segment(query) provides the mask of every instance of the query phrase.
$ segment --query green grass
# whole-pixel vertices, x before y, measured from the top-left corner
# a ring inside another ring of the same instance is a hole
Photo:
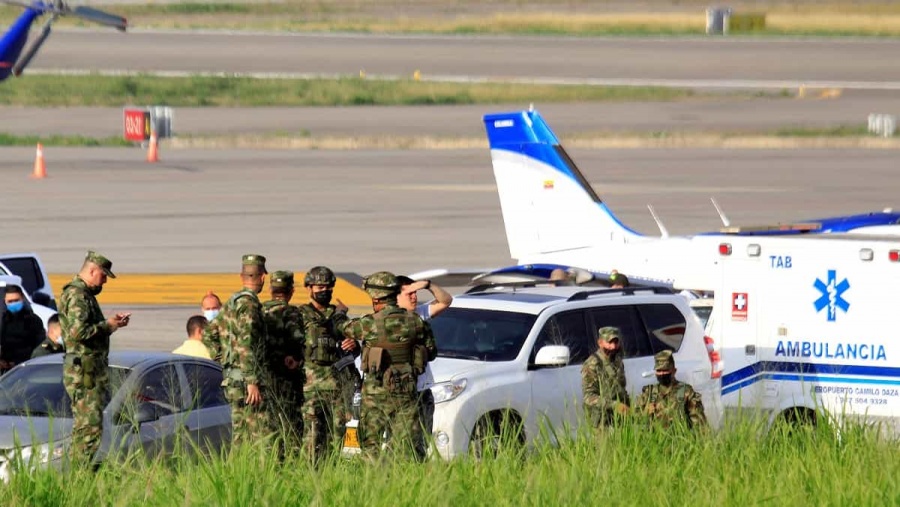
[[[343,106],[366,105],[455,105],[542,102],[649,101],[669,101],[702,95],[691,90],[656,87],[625,87],[567,86],[488,83],[465,84],[404,80],[384,80],[353,78],[331,79],[258,79],[242,77],[159,77],[142,75],[109,77],[96,75],[59,77],[46,75],[32,75],[6,81],[0,88],[0,104],[7,105],[52,107],[65,106],[122,106],[126,104],[162,104],[181,107],[228,106]]]
[[[134,144],[119,137],[97,138],[79,135],[61,135],[43,136],[25,135],[23,136],[0,132],[0,146],[34,146],[38,143],[48,146],[64,146],[95,147],[102,146],[109,147],[130,146]]]
[[[635,424],[598,437],[583,431],[576,441],[565,439],[560,447],[540,445],[530,452],[505,452],[480,460],[431,461],[421,464],[388,458],[376,464],[362,459],[328,461],[314,469],[302,459],[289,459],[283,464],[259,449],[240,448],[228,459],[150,461],[135,459],[103,467],[99,473],[42,471],[16,474],[8,486],[0,488],[0,504],[41,506],[138,505],[156,506],[337,505],[394,506],[417,505],[437,506],[610,505],[789,505],[805,506],[892,505],[900,504],[900,455],[896,443],[880,439],[874,431],[858,426],[846,426],[839,436],[825,426],[763,433],[761,427],[749,423],[709,436],[653,431]]]

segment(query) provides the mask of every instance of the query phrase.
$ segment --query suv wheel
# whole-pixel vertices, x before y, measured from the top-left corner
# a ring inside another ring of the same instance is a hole
[[[476,423],[470,443],[470,452],[475,458],[480,459],[490,456],[496,456],[501,453],[511,451],[516,452],[524,448],[525,437],[523,424],[519,416],[510,412],[495,412],[485,415]]]

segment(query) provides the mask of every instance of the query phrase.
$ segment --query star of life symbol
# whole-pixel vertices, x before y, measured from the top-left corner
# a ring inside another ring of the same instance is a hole
[[[836,270],[828,270],[826,281],[817,278],[813,286],[822,294],[814,303],[817,313],[827,308],[827,321],[836,321],[837,309],[841,309],[845,314],[848,310],[850,305],[848,301],[843,298],[843,293],[850,288],[850,284],[846,278],[838,282],[836,275]]]

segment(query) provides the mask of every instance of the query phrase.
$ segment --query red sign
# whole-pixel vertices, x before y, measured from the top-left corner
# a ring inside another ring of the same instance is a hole
[[[732,319],[736,321],[746,321],[748,313],[748,293],[732,293]]]
[[[132,141],[144,141],[150,139],[151,130],[150,127],[150,112],[143,109],[124,109],[124,139]]]

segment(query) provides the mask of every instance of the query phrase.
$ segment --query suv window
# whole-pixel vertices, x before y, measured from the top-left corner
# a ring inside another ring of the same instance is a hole
[[[595,340],[587,330],[583,311],[579,310],[559,313],[550,317],[546,322],[539,335],[532,351],[530,361],[533,362],[539,349],[547,345],[564,345],[570,348],[570,365],[583,363],[596,347]]]
[[[587,311],[591,324],[591,330],[594,337],[594,344],[591,350],[596,351],[596,342],[597,330],[602,327],[609,326],[618,327],[622,333],[622,350],[625,358],[650,356],[654,354],[645,328],[633,306],[611,306],[591,309]]]
[[[31,295],[40,287],[44,286],[45,282],[39,266],[32,257],[20,257],[18,258],[6,258],[0,259],[0,263],[6,266],[14,275],[19,276],[22,280],[23,288]]]
[[[664,350],[672,350],[676,351],[680,348],[686,329],[686,321],[682,313],[672,304],[651,304],[649,305],[639,305],[638,310],[649,333],[651,343],[654,353]]]
[[[191,408],[208,408],[227,404],[221,384],[223,376],[220,370],[210,366],[189,363],[183,364],[190,392],[189,393],[191,398],[190,405]]]
[[[430,321],[435,336],[439,357],[471,359],[485,361],[510,361],[517,357],[536,319],[534,315],[513,312],[458,308],[451,307]]]

